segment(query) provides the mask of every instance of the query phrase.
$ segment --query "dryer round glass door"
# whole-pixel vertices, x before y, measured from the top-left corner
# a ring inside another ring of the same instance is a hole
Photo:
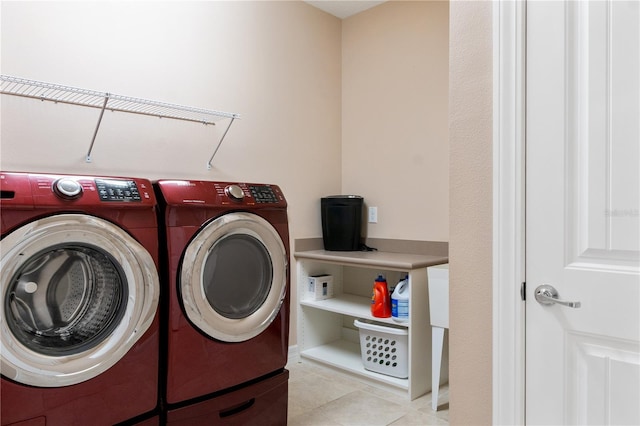
[[[106,221],[92,216],[67,214],[50,217],[32,222],[12,232],[3,239],[1,257],[2,276],[1,333],[2,343],[1,360],[2,374],[18,382],[34,386],[55,387],[79,383],[94,377],[115,364],[148,329],[157,309],[159,288],[158,277],[152,257],[135,239],[118,227]]]
[[[236,342],[245,341],[258,335],[269,326],[279,312],[286,293],[288,260],[283,242],[274,227],[261,217],[250,213],[238,212],[224,215],[207,223],[194,238],[185,251],[182,263],[179,286],[185,313],[190,321],[206,335],[225,342]]]

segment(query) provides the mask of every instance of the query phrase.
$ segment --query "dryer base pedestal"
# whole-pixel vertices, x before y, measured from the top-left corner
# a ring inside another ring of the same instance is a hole
[[[283,425],[287,423],[288,392],[288,381],[289,373],[286,369],[279,374],[275,376],[202,402],[197,402],[187,406],[169,410],[166,415],[166,424],[172,426],[197,426],[205,424],[212,425],[234,425],[243,426],[254,425],[258,426]]]

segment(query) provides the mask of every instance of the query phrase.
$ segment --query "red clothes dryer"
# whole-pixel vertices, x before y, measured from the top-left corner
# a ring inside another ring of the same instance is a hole
[[[159,320],[158,236],[156,202],[151,183],[144,179],[13,173],[0,172],[0,207],[2,240],[0,248],[1,286],[0,320],[1,425],[17,423],[50,425],[110,425],[128,420],[155,410],[158,404]]]
[[[155,184],[164,223],[167,252],[166,303],[163,307],[165,317],[163,334],[164,380],[162,395],[167,408],[176,408],[203,397],[283,372],[287,361],[289,316],[289,238],[286,200],[277,185],[219,182],[162,180]]]

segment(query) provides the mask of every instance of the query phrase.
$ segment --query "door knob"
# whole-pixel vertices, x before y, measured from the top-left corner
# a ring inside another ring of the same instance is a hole
[[[535,298],[540,304],[545,305],[561,304],[561,305],[573,308],[578,308],[582,305],[580,301],[574,302],[565,301],[558,299],[558,293],[556,289],[552,286],[548,285],[541,285],[536,288],[535,293]]]

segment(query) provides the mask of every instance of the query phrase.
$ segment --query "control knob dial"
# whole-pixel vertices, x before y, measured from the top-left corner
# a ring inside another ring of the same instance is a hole
[[[236,185],[230,185],[225,188],[225,194],[235,201],[241,201],[244,197],[244,192],[240,186]]]
[[[76,181],[72,179],[68,178],[61,178],[54,182],[53,186],[53,190],[56,195],[61,198],[68,200],[73,200],[81,197],[82,193],[82,186]]]

